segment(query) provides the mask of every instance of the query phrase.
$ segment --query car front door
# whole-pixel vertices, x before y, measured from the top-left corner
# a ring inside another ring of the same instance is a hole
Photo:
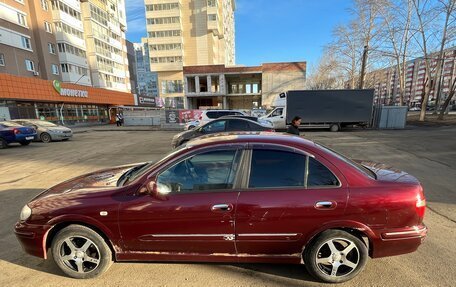
[[[348,188],[326,166],[320,163],[325,159],[317,159],[306,154],[285,148],[263,146],[251,149],[250,174],[247,183],[247,188],[242,190],[238,200],[236,216],[236,247],[240,255],[240,260],[248,260],[249,256],[259,257],[281,257],[300,259],[302,249],[311,233],[324,224],[343,216],[348,194]]]
[[[154,175],[158,192],[157,196],[143,195],[121,204],[119,216],[119,224],[123,240],[124,248],[130,252],[135,252],[160,255],[167,254],[173,256],[183,255],[222,256],[235,256],[234,215],[238,193],[236,183],[242,151],[239,147],[234,146],[202,151],[197,153],[191,154],[170,164]]]
[[[275,109],[274,109],[267,118],[273,125],[274,128],[277,129],[282,129],[286,128],[286,125],[284,112],[284,108],[280,107]]]

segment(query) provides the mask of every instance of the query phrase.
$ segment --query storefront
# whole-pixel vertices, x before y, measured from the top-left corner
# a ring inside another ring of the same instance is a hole
[[[67,125],[71,125],[81,123],[97,122],[102,123],[112,121],[117,106],[123,106],[134,105],[134,98],[132,94],[84,86],[30,78],[21,77],[5,74],[0,74],[0,111],[0,120],[7,119],[29,118],[40,119],[61,123]]]

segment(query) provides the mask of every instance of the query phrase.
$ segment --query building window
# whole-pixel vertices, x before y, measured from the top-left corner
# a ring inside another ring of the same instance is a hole
[[[23,4],[24,4],[24,0],[15,0],[15,1],[20,3]]]
[[[159,24],[169,24],[180,23],[180,17],[176,16],[177,17],[170,17],[152,18],[147,18],[147,23],[148,25]]]
[[[52,34],[52,27],[51,23],[44,21],[44,23],[45,31]]]
[[[0,53],[0,66],[5,66],[5,62],[4,55],[3,53]]]
[[[48,47],[49,53],[54,54],[56,54],[56,49],[54,44],[52,43],[48,43]]]
[[[179,9],[179,3],[165,3],[161,4],[154,4],[146,5],[146,11],[153,11],[170,10]]]
[[[41,0],[41,6],[43,10],[48,11],[48,5],[47,0]]]
[[[153,38],[170,37],[174,37],[181,36],[181,30],[165,30],[167,31],[162,31],[150,32],[148,33],[149,37],[149,38]]]
[[[33,71],[35,71],[34,62],[30,60],[26,59],[25,62],[26,67],[27,71],[35,72]]]
[[[53,64],[51,66],[52,74],[57,75],[59,75],[59,69],[57,65]]]
[[[183,92],[183,88],[182,81],[180,80],[171,80],[169,81],[163,81],[161,82],[162,88],[162,94],[178,93],[182,93]]]
[[[17,15],[18,19],[18,23],[23,26],[27,26],[26,17],[27,16],[23,14],[18,12]]]
[[[187,87],[188,93],[196,93],[196,81],[195,77],[187,77]]]
[[[220,91],[219,76],[211,76],[211,92],[214,93],[218,93]]]
[[[31,50],[31,42],[29,38],[21,36],[22,44],[22,46],[23,48]]]
[[[217,15],[215,14],[210,14],[206,15],[208,16],[208,21],[217,21]]]

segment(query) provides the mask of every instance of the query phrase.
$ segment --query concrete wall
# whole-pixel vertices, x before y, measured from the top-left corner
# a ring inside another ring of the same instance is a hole
[[[290,90],[301,90],[305,89],[305,85],[306,73],[305,69],[301,71],[267,71],[263,72],[262,77],[262,105],[268,107],[271,105],[275,98],[281,93]]]

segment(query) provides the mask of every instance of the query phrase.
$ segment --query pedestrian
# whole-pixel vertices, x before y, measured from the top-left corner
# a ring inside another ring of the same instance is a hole
[[[289,126],[287,130],[287,133],[295,135],[300,135],[299,128],[300,123],[301,125],[301,118],[299,116],[295,116],[292,120],[290,125]]]
[[[122,119],[120,113],[117,113],[116,116],[116,124],[118,127],[122,125],[122,121],[121,123]]]

